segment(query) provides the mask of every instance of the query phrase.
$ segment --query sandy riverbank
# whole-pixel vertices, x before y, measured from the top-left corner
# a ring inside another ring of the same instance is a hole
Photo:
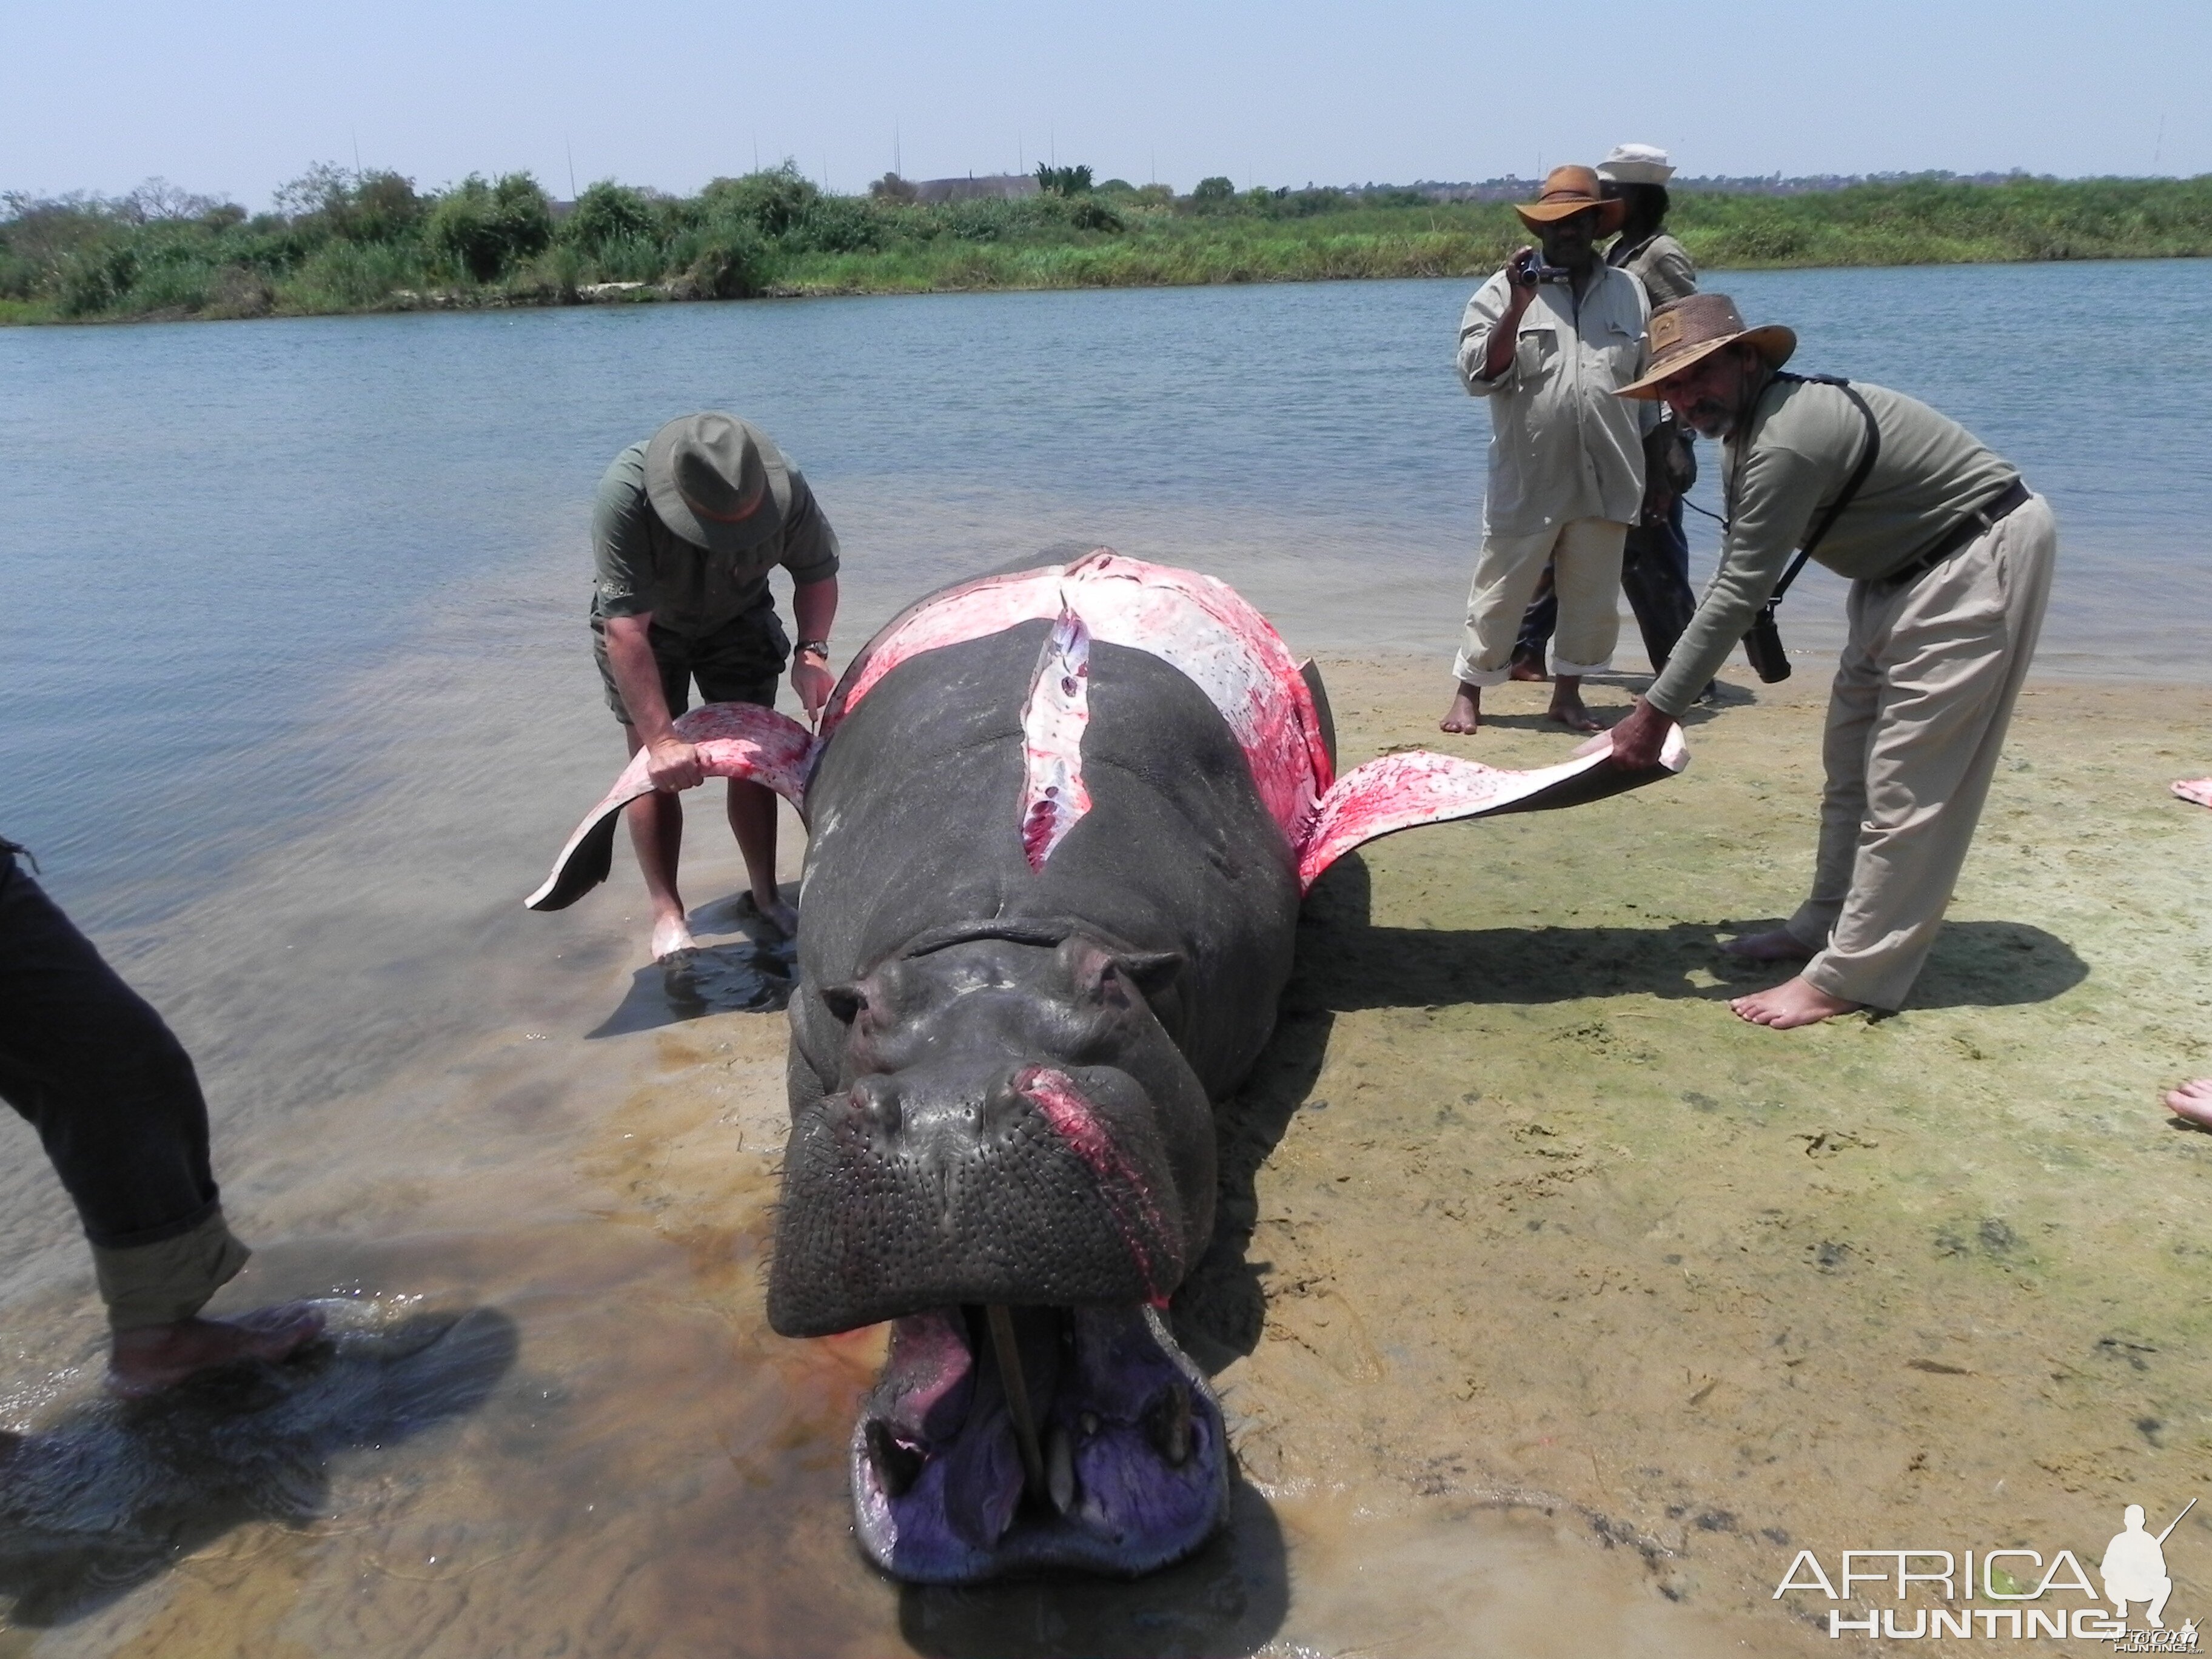
[[[2212,1138],[2165,1123],[2154,1091],[2212,1065],[2212,933],[2203,897],[2212,816],[2165,795],[2169,778],[2202,772],[2212,690],[2041,684],[2029,691],[1946,939],[1906,1012],[1778,1036],[1733,1020],[1717,938],[1791,906],[1809,861],[1821,677],[1810,671],[1694,728],[1692,771],[1671,784],[1581,811],[1414,833],[1374,846],[1316,890],[1277,1043],[1225,1122],[1224,1227],[1176,1319],[1224,1392],[1246,1482],[1233,1533],[1194,1564],[1139,1586],[902,1594],[860,1565],[846,1533],[843,1443],[875,1342],[783,1343],[764,1329],[758,1280],[783,1122],[781,1018],[672,1002],[635,964],[634,872],[558,919],[500,914],[474,932],[473,992],[514,1017],[305,1109],[258,1109],[226,1139],[226,1182],[260,1257],[225,1303],[341,1290],[393,1316],[485,1307],[513,1327],[471,1408],[366,1447],[310,1434],[308,1491],[263,1481],[217,1514],[204,1470],[177,1476],[185,1509],[215,1516],[188,1558],[105,1589],[96,1551],[79,1601],[0,1628],[1,1655],[835,1653],[1695,1654],[1827,1649],[1817,1598],[1769,1596],[1796,1548],[2068,1547],[2094,1561],[2127,1501],[2168,1516],[2212,1474],[2203,1189]],[[86,1274],[22,1272],[6,1309],[14,1423],[100,1444],[118,1425],[82,1402],[95,1339]],[[1443,685],[1433,663],[1327,660],[1346,761],[1432,734]],[[1443,745],[1502,764],[1540,764],[1570,745],[1536,720],[1542,688],[1511,688],[1491,732]],[[399,967],[342,984],[369,1006],[409,994],[401,915],[348,943],[297,927],[301,951],[387,950]],[[2178,1615],[2212,1612],[2212,1532],[2194,1515],[2167,1545]],[[728,890],[734,860],[702,858],[694,896]],[[566,822],[501,834],[549,854]]]

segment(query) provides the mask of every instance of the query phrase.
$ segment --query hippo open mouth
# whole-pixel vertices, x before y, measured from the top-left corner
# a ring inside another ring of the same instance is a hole
[[[1020,1308],[964,1304],[911,1315],[894,1322],[888,1362],[854,1428],[850,1455],[858,1535],[864,1550],[886,1571],[913,1583],[970,1583],[1027,1570],[1064,1568],[1137,1576],[1188,1555],[1210,1535],[1225,1514],[1230,1481],[1221,1410],[1200,1374],[1151,1306]]]

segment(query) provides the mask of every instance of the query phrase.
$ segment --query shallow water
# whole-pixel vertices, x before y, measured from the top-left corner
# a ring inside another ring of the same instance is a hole
[[[259,1257],[228,1299],[339,1293],[378,1310],[511,1321],[514,1360],[463,1413],[383,1445],[322,1442],[312,1503],[240,1516],[186,1560],[32,1637],[0,1629],[0,1654],[229,1650],[465,1652],[563,1634],[580,1650],[884,1651],[1085,1651],[1107,1619],[1128,1652],[1363,1650],[1449,1651],[1455,1632],[1403,1600],[1439,1576],[1494,1608],[1575,1601],[1589,1626],[1514,1644],[1500,1612],[1499,1650],[1714,1651],[1712,1629],[1673,1624],[1634,1564],[1600,1581],[1545,1522],[1344,1487],[1243,1492],[1236,1535],[1159,1590],[1102,1602],[1070,1591],[905,1597],[860,1567],[844,1529],[842,1445],[872,1346],[779,1342],[761,1324],[757,1278],[781,1137],[781,1021],[731,1011],[775,1002],[777,975],[726,908],[704,916],[705,957],[675,994],[636,963],[641,911],[625,851],[611,888],[557,920],[525,915],[516,902],[621,756],[584,653],[585,512],[605,460],[674,409],[723,404],[756,414],[808,469],[847,549],[842,647],[931,583],[1071,537],[1214,570],[1240,585],[1304,647],[1449,653],[1471,555],[1486,414],[1452,382],[1449,352],[1464,283],[819,302],[0,332],[0,564],[15,597],[0,627],[0,830],[42,854],[48,883],[179,1029],[208,1080],[228,1202]],[[2058,506],[2067,544],[2045,668],[2200,679],[2209,580],[2193,556],[2212,486],[2194,459],[2212,360],[2212,263],[1745,276],[1729,281],[1749,313],[1797,324],[1804,362],[1928,395],[2015,459]],[[89,1273],[66,1206],[21,1124],[0,1121],[0,1422],[68,1433],[98,1349]],[[2159,344],[2057,385],[2050,365],[2118,313]],[[695,904],[736,890],[736,861],[705,809],[686,872]],[[1784,614],[1793,647],[1831,638],[1840,586],[1809,578]]]

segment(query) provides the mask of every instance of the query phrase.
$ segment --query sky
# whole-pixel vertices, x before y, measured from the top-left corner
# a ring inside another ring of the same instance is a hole
[[[475,173],[530,170],[556,197],[603,177],[677,192],[786,158],[835,191],[856,191],[890,169],[919,179],[1080,162],[1106,177],[1188,187],[1210,174],[1245,185],[1527,177],[1631,139],[1664,145],[1686,174],[2022,170],[2064,175],[2212,173],[2212,3],[2135,0],[2125,5],[1962,0],[1659,3],[1248,0],[1036,0],[933,8],[851,0],[769,7],[742,0],[655,0],[649,7],[567,0],[395,0],[346,8],[253,0],[13,0],[0,53],[0,191],[125,192],[151,176],[258,208],[313,162],[395,169],[428,189]]]

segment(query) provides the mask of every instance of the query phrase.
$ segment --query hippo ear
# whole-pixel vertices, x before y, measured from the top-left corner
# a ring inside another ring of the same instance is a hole
[[[818,992],[821,1000],[836,1019],[849,1025],[866,1005],[866,999],[858,984],[847,983],[823,987]]]
[[[1095,941],[1075,935],[1060,945],[1060,956],[1079,992],[1103,999],[1113,995],[1108,988],[1117,978],[1148,999],[1172,984],[1184,964],[1182,954],[1174,951],[1145,952],[1114,952]]]
[[[1143,994],[1149,997],[1166,989],[1179,975],[1186,963],[1181,952],[1170,951],[1118,953],[1112,959],[1114,967]]]

